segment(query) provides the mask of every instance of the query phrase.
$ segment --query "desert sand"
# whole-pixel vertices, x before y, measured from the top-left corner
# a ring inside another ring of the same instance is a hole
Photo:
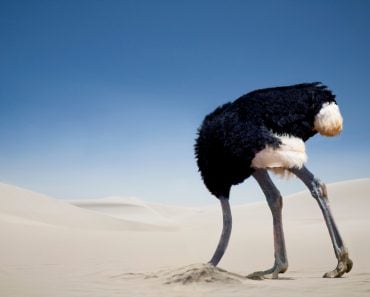
[[[336,183],[328,185],[329,198],[333,212],[354,264],[353,270],[340,279],[323,279],[322,275],[336,266],[336,261],[327,230],[319,208],[307,191],[284,197],[283,217],[290,269],[277,280],[251,280],[243,277],[253,271],[270,268],[273,263],[272,219],[268,207],[256,185],[256,196],[261,197],[261,202],[232,206],[234,224],[229,247],[217,270],[204,264],[210,259],[218,241],[222,224],[221,211],[217,200],[210,197],[210,207],[194,208],[147,203],[135,198],[108,197],[103,199],[71,201],[60,200],[7,184],[0,184],[0,296],[9,297],[105,296],[282,296],[370,296],[370,178]]]

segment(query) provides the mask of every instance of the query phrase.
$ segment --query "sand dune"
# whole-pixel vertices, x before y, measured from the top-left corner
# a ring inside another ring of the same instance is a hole
[[[101,213],[87,210],[89,207],[84,208],[78,207],[64,201],[51,198],[41,194],[9,185],[0,183],[0,193],[1,197],[0,212],[0,220],[8,222],[23,224],[41,224],[79,228],[84,228],[96,230],[146,230],[155,229],[149,220],[133,220],[129,214],[125,217],[121,216],[119,220]],[[127,208],[135,206],[134,202],[126,205]],[[131,209],[126,212],[130,213]],[[171,223],[167,220],[167,224]],[[143,217],[145,218],[145,212]]]
[[[201,208],[189,208],[149,203],[133,198],[110,197],[102,199],[71,201],[62,201],[9,185],[0,184],[0,260],[2,264],[0,271],[0,296],[7,296],[203,296],[295,296],[299,295],[308,296],[368,296],[370,289],[370,234],[370,178],[332,184],[328,186],[330,200],[335,218],[355,264],[352,272],[342,279],[333,280],[321,279],[322,274],[335,267],[336,262],[328,234],[318,207],[307,191],[286,197],[284,201],[283,217],[290,265],[288,272],[279,280],[253,281],[242,277],[256,270],[269,268],[273,262],[272,218],[265,202],[231,206],[235,222],[229,247],[220,265],[221,269],[214,269],[203,264],[194,264],[207,262],[215,249],[221,230],[221,213],[217,200],[209,200],[214,206]],[[262,196],[256,186],[256,195]]]
[[[139,199],[135,198],[111,197],[105,197],[107,198],[95,199],[73,200],[69,202],[73,205],[86,209],[105,214],[116,218],[128,220],[135,222],[147,223],[162,226],[175,226],[176,224],[175,220],[184,215],[189,214],[189,212],[194,212],[195,210],[188,208],[162,205],[145,203],[145,202]]]

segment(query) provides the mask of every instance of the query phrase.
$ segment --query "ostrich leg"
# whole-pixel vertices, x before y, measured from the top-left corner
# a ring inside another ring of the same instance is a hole
[[[208,263],[214,266],[218,266],[217,265],[223,256],[228,245],[231,233],[232,227],[232,217],[230,208],[229,199],[227,198],[222,197],[219,199],[221,204],[223,217],[223,227],[221,236],[217,247],[212,258]]]
[[[257,181],[263,191],[265,195],[273,217],[274,248],[275,263],[272,268],[265,271],[258,271],[251,274],[246,277],[256,279],[263,279],[265,275],[272,274],[272,279],[277,279],[279,273],[283,273],[287,270],[288,266],[288,262],[286,252],[284,236],[283,232],[282,219],[282,198],[279,191],[275,186],[265,169],[257,169],[253,175]]]
[[[336,257],[338,260],[338,264],[336,268],[332,271],[325,273],[322,277],[328,278],[341,277],[344,273],[348,273],[352,269],[353,263],[351,259],[349,258],[347,249],[344,245],[343,241],[336,225],[329,206],[329,202],[328,198],[325,184],[316,178],[314,176],[306,167],[302,167],[301,169],[295,168],[290,169],[298,178],[302,180],[309,189],[312,195],[317,201],[322,212],[330,235]]]

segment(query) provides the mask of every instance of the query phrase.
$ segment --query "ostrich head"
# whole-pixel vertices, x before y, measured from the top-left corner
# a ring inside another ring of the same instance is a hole
[[[326,86],[321,86],[315,90],[312,98],[315,109],[314,126],[314,130],[325,136],[333,136],[337,135],[342,131],[343,125],[343,119],[338,106],[335,100],[335,95],[333,95],[331,91],[326,88]]]

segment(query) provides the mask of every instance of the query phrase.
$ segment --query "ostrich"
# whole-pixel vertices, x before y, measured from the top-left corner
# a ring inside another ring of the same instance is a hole
[[[274,279],[278,279],[278,274],[286,272],[288,265],[282,222],[282,198],[280,193],[269,176],[268,171],[279,174],[297,176],[309,189],[313,197],[317,201],[322,212],[327,226],[338,263],[337,268],[322,275],[327,278],[340,277],[351,270],[353,263],[350,258],[334,220],[329,206],[326,188],[325,184],[315,177],[304,165],[307,159],[304,142],[317,133],[326,136],[335,136],[341,132],[343,120],[333,93],[323,83],[315,82],[256,90],[244,95],[232,102],[226,103],[207,115],[199,129],[195,145],[195,154],[199,170],[205,185],[211,193],[220,200],[223,216],[223,229],[218,245],[209,263],[216,267],[223,256],[228,244],[232,227],[232,219],[229,201],[229,197],[231,186],[239,184],[251,175],[257,181],[265,196],[273,217],[274,251],[275,260],[272,268],[264,271],[258,271],[248,275],[249,278],[262,279],[268,274]]]

